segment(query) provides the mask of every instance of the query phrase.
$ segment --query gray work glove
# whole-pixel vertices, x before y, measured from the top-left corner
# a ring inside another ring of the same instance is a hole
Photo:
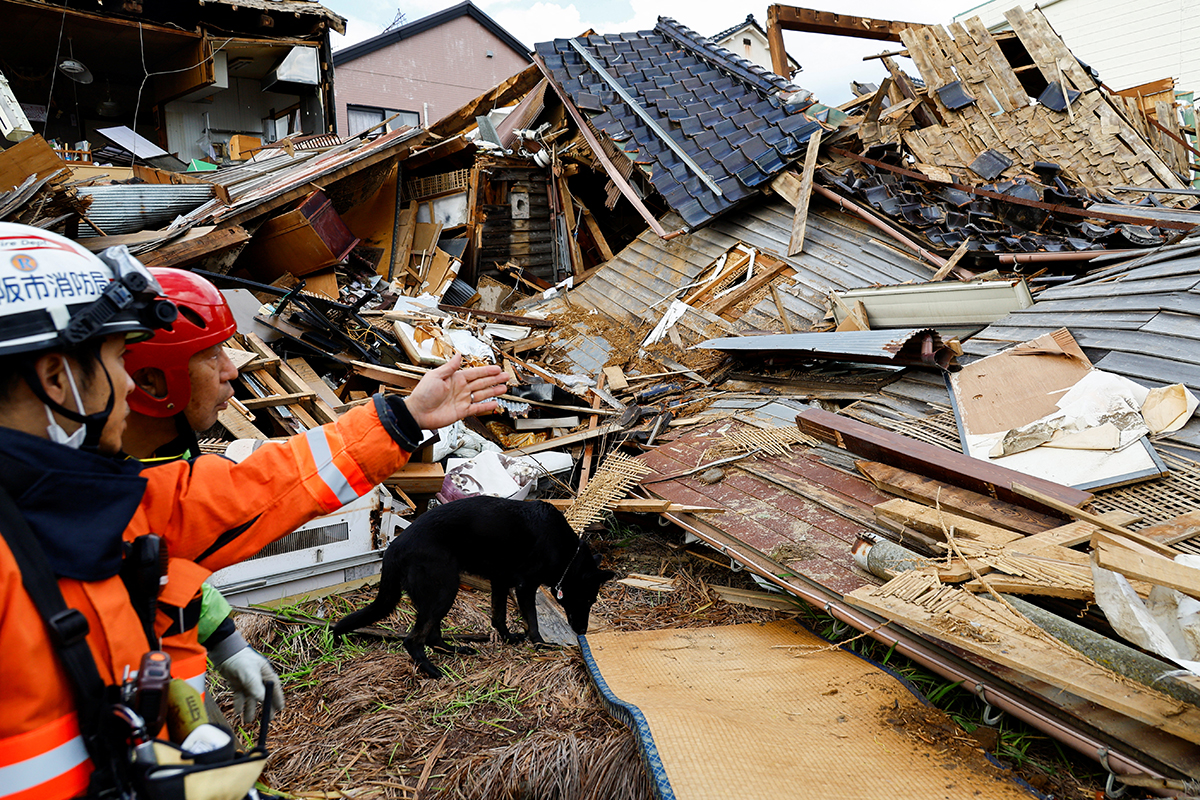
[[[265,682],[273,683],[271,710],[272,717],[284,708],[284,696],[280,679],[267,659],[251,647],[239,633],[234,633],[209,653],[219,673],[225,678],[233,692],[234,710],[245,725],[257,716],[259,705],[265,701]]]

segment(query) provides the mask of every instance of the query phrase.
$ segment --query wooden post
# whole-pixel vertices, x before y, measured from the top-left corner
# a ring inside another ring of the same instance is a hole
[[[788,59],[783,38],[783,30],[779,24],[779,6],[774,4],[768,7],[767,18],[767,32],[768,44],[771,55],[773,72],[778,75],[790,79],[787,63]]]
[[[578,492],[582,493],[590,477],[591,466],[595,445],[593,441],[589,441],[585,446],[580,463],[580,476],[578,488]],[[607,375],[601,370],[597,384],[597,391],[603,391]],[[588,425],[588,431],[594,430],[598,427],[599,415],[592,415]],[[592,397],[592,408],[599,409],[601,397],[597,394]]]
[[[801,179],[798,202],[795,209],[788,251],[788,256],[796,256],[802,251],[805,235],[809,204],[811,198],[814,175],[823,129],[819,127],[812,135],[808,141],[804,167]]]

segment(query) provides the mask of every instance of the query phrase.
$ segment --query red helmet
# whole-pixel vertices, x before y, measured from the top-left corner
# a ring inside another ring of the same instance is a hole
[[[142,368],[153,367],[161,370],[165,377],[167,389],[165,397],[155,397],[137,386],[127,399],[130,409],[150,417],[168,417],[182,412],[191,398],[191,383],[188,367],[190,356],[228,339],[236,332],[236,323],[226,300],[217,288],[207,280],[188,271],[170,268],[151,268],[150,272],[155,276],[163,290],[163,294],[177,305],[179,313],[170,331],[160,331],[151,339],[128,346],[125,361],[126,370],[132,375]]]

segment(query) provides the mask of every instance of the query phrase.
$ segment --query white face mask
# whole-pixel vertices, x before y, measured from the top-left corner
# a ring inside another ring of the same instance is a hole
[[[74,449],[79,449],[86,438],[87,424],[80,424],[73,433],[67,434],[54,417],[50,407],[43,403],[49,423],[47,427],[47,434],[52,441]],[[63,364],[74,398],[75,406],[73,410],[80,414],[84,413],[82,400],[68,362],[65,358]]]

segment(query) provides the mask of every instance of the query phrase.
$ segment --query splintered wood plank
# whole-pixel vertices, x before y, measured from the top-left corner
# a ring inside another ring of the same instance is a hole
[[[961,593],[958,604],[948,611],[933,613],[920,605],[887,595],[886,586],[866,587],[849,594],[845,599],[854,605],[1022,674],[1037,679],[1189,742],[1200,743],[1200,708],[1176,700],[1118,675],[1052,639],[1024,618],[987,597]]]
[[[984,593],[990,590],[998,593],[1025,596],[1038,596],[1087,601],[1094,599],[1094,590],[1049,584],[1031,579],[999,573],[989,573],[976,580],[971,580],[963,584],[963,588],[974,593]]]
[[[817,159],[823,132],[823,128],[818,127],[806,144],[805,160],[800,185],[798,202],[796,203],[788,249],[788,256],[796,256],[803,250],[808,214]]]
[[[1143,528],[1137,532],[1142,536],[1164,545],[1169,545],[1200,535],[1200,511],[1194,511],[1176,517],[1165,522]]]
[[[1200,569],[1177,563],[1170,557],[1144,547],[1136,542],[1098,530],[1092,537],[1093,558],[1100,567],[1120,573],[1133,580],[1138,580],[1180,591],[1193,597],[1200,598]]]
[[[906,499],[931,506],[939,506],[950,512],[978,521],[1034,535],[1061,525],[1062,519],[975,492],[879,462],[859,461],[855,466],[882,490]]]
[[[183,268],[205,257],[243,245],[251,239],[250,234],[238,224],[224,227],[218,227],[194,238],[186,236],[180,240],[166,244],[153,250],[141,257],[143,264],[148,267],[166,267]]]
[[[873,507],[876,515],[894,520],[930,537],[945,541],[952,530],[955,537],[966,537],[977,541],[999,546],[1023,538],[1022,534],[955,514],[899,498],[895,498]]]
[[[1115,523],[1105,516],[1064,505],[1058,500],[1019,483],[1014,483],[1012,487],[1014,491],[1038,501],[1049,507],[1062,512],[1077,519],[1091,523],[1107,531],[1118,534],[1128,540],[1162,556],[1172,557],[1176,554],[1168,547],[1132,531],[1121,525]]]

